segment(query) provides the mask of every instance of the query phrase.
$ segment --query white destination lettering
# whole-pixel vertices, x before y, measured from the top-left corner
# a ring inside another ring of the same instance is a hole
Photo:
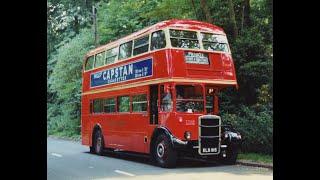
[[[118,68],[115,68],[115,76],[117,79],[118,75]]]
[[[127,73],[127,69],[125,65],[123,68],[123,76],[125,76],[129,73]]]
[[[133,64],[129,64],[129,73],[127,74],[133,74]]]

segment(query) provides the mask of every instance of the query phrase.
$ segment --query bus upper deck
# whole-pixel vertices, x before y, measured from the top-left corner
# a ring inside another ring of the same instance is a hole
[[[136,85],[169,82],[198,82],[214,84],[222,87],[231,86],[237,86],[235,71],[230,49],[225,33],[221,28],[207,23],[190,20],[170,20],[161,22],[115,41],[99,47],[89,52],[85,57],[83,68],[83,93],[86,94],[100,91],[101,89],[113,87],[122,86],[130,82],[131,87]]]

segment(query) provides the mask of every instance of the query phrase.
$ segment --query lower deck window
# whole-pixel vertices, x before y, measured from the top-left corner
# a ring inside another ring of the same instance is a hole
[[[102,99],[97,99],[93,100],[93,113],[101,113],[102,111]]]
[[[146,112],[147,110],[147,95],[145,94],[141,94],[143,95],[136,95],[132,97],[132,111],[135,112]]]
[[[130,110],[130,97],[128,96],[122,96],[118,97],[118,108],[119,112],[129,112]]]
[[[116,103],[114,98],[107,98],[109,99],[105,99],[104,102],[104,112],[109,113],[115,112],[116,110]]]
[[[164,87],[164,85],[161,85],[160,88],[160,95],[161,99],[160,103],[161,111],[167,112],[171,112],[173,107],[173,104],[171,91],[169,91],[165,92]]]

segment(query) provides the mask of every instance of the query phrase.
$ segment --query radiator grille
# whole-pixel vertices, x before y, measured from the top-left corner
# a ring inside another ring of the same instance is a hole
[[[220,123],[221,125],[221,120],[219,116],[211,115],[205,115],[199,117],[199,154],[204,155],[216,154],[220,153],[220,136],[221,128]]]

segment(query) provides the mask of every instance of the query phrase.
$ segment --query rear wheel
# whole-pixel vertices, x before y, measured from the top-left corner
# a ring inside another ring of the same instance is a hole
[[[171,168],[176,166],[177,156],[177,152],[173,149],[172,144],[170,140],[167,136],[162,134],[163,135],[158,136],[154,145],[153,150],[153,154],[152,154],[154,159],[159,166],[167,168]]]
[[[95,154],[102,155],[104,147],[104,142],[102,134],[100,130],[99,130],[95,132],[94,137],[93,147],[91,148],[90,146],[90,153],[91,151],[95,153]]]
[[[92,146],[90,146],[90,153],[95,153],[94,147]]]

